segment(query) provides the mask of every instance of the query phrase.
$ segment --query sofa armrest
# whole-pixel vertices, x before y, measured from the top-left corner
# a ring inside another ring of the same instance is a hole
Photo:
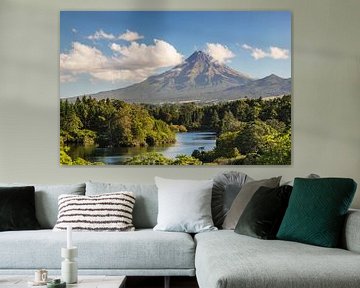
[[[347,249],[347,250],[355,252],[360,253],[360,210],[349,210],[345,220],[343,234],[343,248]]]

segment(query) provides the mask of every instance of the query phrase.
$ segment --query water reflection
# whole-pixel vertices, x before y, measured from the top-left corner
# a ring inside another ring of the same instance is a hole
[[[99,161],[109,165],[118,165],[122,164],[127,160],[137,155],[148,152],[155,152],[162,153],[165,157],[174,158],[180,154],[191,155],[195,149],[206,151],[212,150],[215,146],[216,140],[216,134],[213,132],[187,132],[185,133],[177,133],[176,137],[177,141],[175,144],[171,144],[152,147],[128,147],[106,148],[99,148],[95,146],[72,146],[69,155],[73,158],[80,157],[92,162]]]

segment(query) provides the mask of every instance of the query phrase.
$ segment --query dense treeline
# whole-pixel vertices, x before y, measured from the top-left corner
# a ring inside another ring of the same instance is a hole
[[[60,121],[61,135],[66,144],[73,143],[84,145],[89,144],[96,144],[102,147],[124,147],[154,145],[175,142],[175,133],[164,121],[156,119],[150,115],[146,109],[139,105],[126,103],[118,100],[103,100],[97,101],[95,98],[85,97],[81,99],[78,98],[75,103],[71,103],[66,100],[60,101]]]
[[[224,103],[209,105],[199,105],[195,103],[172,104],[154,105],[143,105],[154,118],[163,120],[165,122],[171,124],[183,125],[189,130],[215,131],[220,133],[229,130],[238,130],[239,122],[246,123],[253,122],[257,120],[264,121],[282,122],[286,127],[290,127],[291,121],[291,96],[286,96],[277,98],[264,100],[260,98],[258,99],[242,99]],[[233,127],[230,125],[236,125]]]
[[[216,146],[214,150],[207,152],[195,150],[191,155],[205,163],[215,163],[225,165],[286,165],[291,164],[291,128],[285,128],[279,121],[274,124],[280,128],[279,131],[273,127],[273,121],[268,122],[264,122],[260,120],[246,123],[236,131],[228,131],[220,134],[216,142]]]
[[[214,150],[208,152],[196,150],[192,153],[193,157],[199,160],[203,163],[209,163],[227,165],[285,165],[291,163],[291,95],[269,99],[242,99],[225,103],[202,106],[193,103],[179,104],[149,105],[146,106],[151,115],[168,123],[177,124],[183,124],[188,130],[198,130],[217,131],[217,136],[216,146]]]
[[[97,101],[96,99],[88,97],[77,98],[76,103],[71,103],[66,100],[60,100],[60,131],[62,155],[62,164],[66,164],[65,159],[66,153],[68,149],[66,145],[75,144],[84,146],[87,145],[97,145],[101,147],[115,147],[150,146],[175,142],[175,133],[168,124],[161,120],[156,119],[149,114],[147,110],[140,105],[126,103],[122,101],[109,99]],[[80,163],[83,160],[79,159]]]
[[[127,164],[199,165],[204,164],[234,164],[238,165],[267,164],[290,164],[291,156],[291,98],[290,95],[271,99],[242,99],[230,102],[207,105],[192,103],[154,105],[146,104],[140,105],[127,103],[117,100],[98,100],[88,97],[78,98],[74,104],[64,100],[60,101],[60,112],[62,153],[66,155],[66,145],[71,144],[85,145],[92,144],[104,147],[112,147],[151,146],[175,142],[175,132],[196,131],[215,131],[217,135],[216,148],[211,151],[203,151],[195,150],[191,156],[180,155],[175,159],[168,159],[160,154],[152,153],[139,155],[129,160]],[[80,162],[86,160],[76,159]]]

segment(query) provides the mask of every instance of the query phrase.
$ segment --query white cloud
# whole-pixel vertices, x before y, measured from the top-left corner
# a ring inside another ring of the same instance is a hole
[[[100,30],[95,32],[95,34],[91,35],[90,34],[87,38],[91,40],[101,40],[99,39],[114,40],[116,38],[113,34],[109,34],[105,32],[101,29]]]
[[[126,30],[126,32],[122,34],[117,38],[123,40],[130,42],[136,41],[137,40],[142,39],[145,37],[141,35],[140,36],[137,32],[129,31],[131,30]]]
[[[127,69],[143,69],[141,68],[154,69],[173,66],[181,63],[183,60],[183,56],[177,52],[176,48],[170,44],[162,40],[154,39],[154,45],[150,45],[140,44],[136,42],[132,42],[129,46],[124,46],[113,43],[110,47],[116,54],[114,58],[119,65],[119,66],[124,67]]]
[[[97,72],[92,72],[91,75],[94,79],[97,79],[110,82],[127,81],[135,82],[144,80],[145,79],[149,76],[147,69],[132,70],[122,69],[103,69],[105,70],[100,70]]]
[[[68,74],[61,74],[60,77],[60,82],[63,83],[67,83],[74,82],[76,81],[76,77],[72,75]]]
[[[72,32],[75,33],[79,32],[76,30],[78,29],[73,28],[72,27]]]
[[[250,50],[252,49],[252,47],[246,44],[244,44],[243,43],[242,48]]]
[[[272,58],[275,59],[285,59],[289,58],[289,50],[285,49],[283,49],[276,47],[270,47],[270,53]]]
[[[101,51],[94,47],[90,47],[86,45],[82,44],[78,42],[74,42],[71,51],[68,53],[61,53],[60,56],[60,81],[67,82],[74,80],[76,75],[81,74],[88,74],[97,79],[106,80],[113,80],[115,79],[110,79],[106,72],[111,71],[111,64],[108,59]]]
[[[270,57],[270,55],[266,53],[266,52],[259,48],[253,48],[252,51],[251,56],[252,54],[253,58],[257,60],[260,59],[267,57]]]
[[[245,44],[244,43],[241,47],[246,50],[252,51],[251,52],[251,56],[256,60],[258,60],[264,58],[271,58],[276,60],[281,59],[288,59],[289,57],[289,50],[287,49],[283,49],[278,47],[270,46],[270,47],[267,52],[259,48],[253,47],[249,45]]]
[[[98,79],[106,81],[140,81],[145,79],[154,73],[158,69],[177,65],[183,61],[183,56],[170,44],[161,40],[154,40],[154,45],[139,44],[133,41],[129,46],[124,46],[113,43],[109,46],[113,52],[113,56],[106,56],[99,49],[82,44],[78,42],[73,43],[72,49],[67,53],[60,54],[60,72],[64,81],[71,79],[70,76],[75,76],[79,74],[88,74],[94,79]]]
[[[74,42],[71,50],[68,54],[62,53],[60,55],[60,67],[61,71],[70,71],[74,73],[82,73],[88,71],[94,71],[102,67],[107,66],[108,60],[101,51],[94,47],[90,47],[86,45],[82,44],[78,42]]]
[[[236,56],[235,55],[228,47],[218,43],[208,43],[207,42],[205,51],[214,59],[220,63],[222,63],[229,62],[229,58],[230,59]]]

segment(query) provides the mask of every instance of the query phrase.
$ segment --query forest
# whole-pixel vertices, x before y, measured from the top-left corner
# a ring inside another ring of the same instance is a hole
[[[109,99],[99,100],[89,97],[78,98],[75,102],[60,99],[60,164],[65,165],[101,165],[102,163],[93,163],[81,158],[72,159],[68,154],[70,145],[95,145],[99,147],[119,147],[152,146],[175,143],[176,139],[176,134],[188,131],[211,131],[216,132],[216,147],[210,151],[193,150],[192,155],[179,155],[174,159],[166,158],[162,154],[153,152],[137,155],[128,160],[125,164],[134,165],[267,165],[291,165],[291,95],[281,97],[252,99],[245,98],[234,101],[207,104],[189,103],[164,104],[158,105],[125,103],[119,100]]]

